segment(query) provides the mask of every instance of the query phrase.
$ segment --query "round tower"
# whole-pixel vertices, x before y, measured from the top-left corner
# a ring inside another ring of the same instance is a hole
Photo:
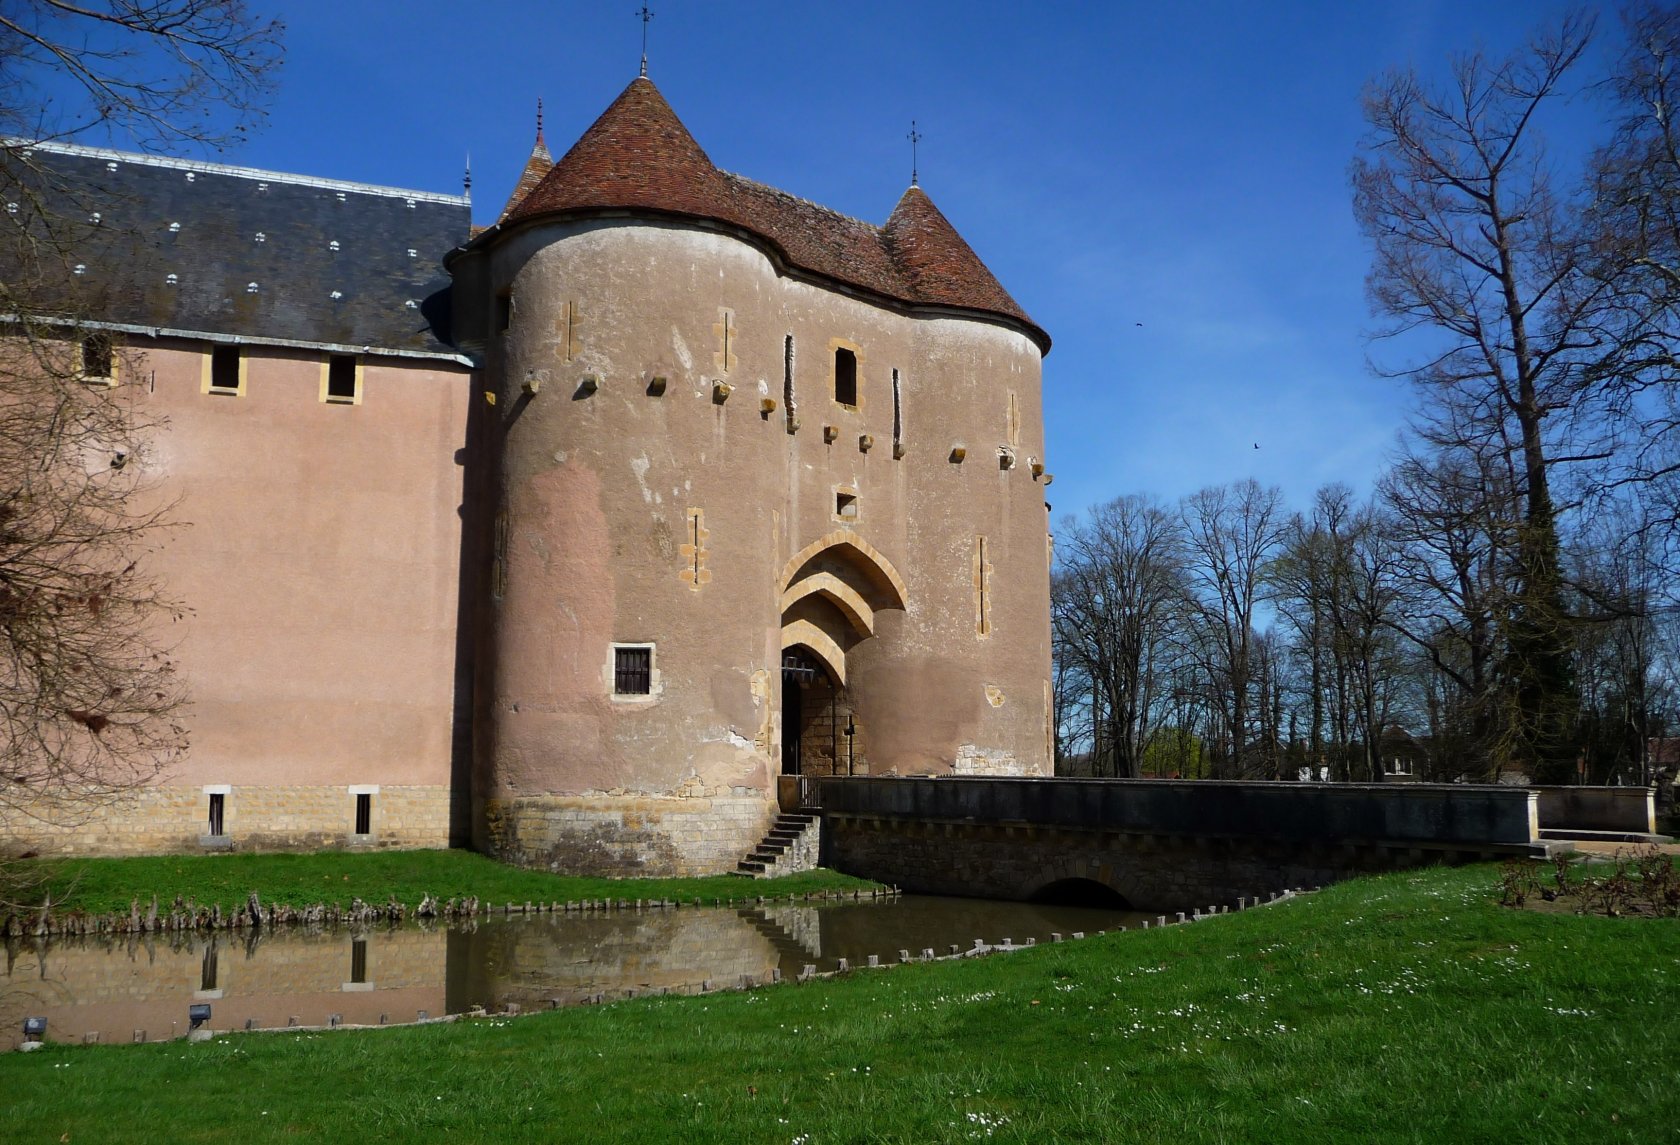
[[[480,846],[511,861],[585,874],[701,874],[732,869],[763,835],[778,807],[778,777],[795,774],[1049,774],[1049,612],[1039,367],[1048,342],[917,186],[908,190],[884,227],[863,223],[717,169],[645,77],[630,86],[556,164],[535,153],[502,220],[451,256],[458,340],[483,358],[474,437],[482,536],[475,708],[475,806]]]

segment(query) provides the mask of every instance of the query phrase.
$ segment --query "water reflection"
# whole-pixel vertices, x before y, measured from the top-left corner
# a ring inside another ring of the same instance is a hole
[[[213,1029],[395,1022],[515,1003],[527,1009],[665,990],[675,992],[768,982],[776,970],[791,979],[806,965],[832,970],[843,957],[859,967],[872,955],[895,962],[900,951],[968,949],[978,940],[992,945],[1137,924],[1144,917],[1103,909],[909,896],[882,902],[522,916],[450,927],[414,925],[372,929],[301,930],[242,935],[174,935],[15,941],[5,947],[5,975],[0,981],[0,1048],[18,1044],[24,1015],[47,1015],[51,1040],[76,1041],[96,1031],[101,1041],[158,1040],[186,1032],[188,1004],[211,1001]]]

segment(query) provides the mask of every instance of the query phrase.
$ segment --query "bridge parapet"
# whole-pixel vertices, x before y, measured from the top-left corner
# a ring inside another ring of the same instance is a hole
[[[1333,785],[1232,781],[1193,781],[1060,778],[833,778],[819,779],[821,805],[827,813],[934,821],[1014,824],[1179,836],[1282,839],[1307,843],[1385,842],[1412,845],[1468,846],[1534,844],[1540,837],[1536,794],[1532,789],[1500,786],[1400,784]]]
[[[1503,856],[1545,854],[1548,845],[1540,841],[1535,792],[1524,788],[1457,785],[1331,785],[1246,782],[969,777],[951,778],[824,777],[813,781],[822,810],[825,865],[922,893],[1026,900],[1093,882],[1145,912],[1188,910],[1295,887],[1317,886],[1356,874]]]

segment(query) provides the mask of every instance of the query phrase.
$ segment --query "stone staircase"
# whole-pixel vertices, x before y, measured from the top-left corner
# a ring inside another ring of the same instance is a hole
[[[813,813],[793,813],[783,812],[778,814],[767,835],[754,851],[739,863],[735,874],[757,878],[788,874],[813,869],[818,865],[820,848],[820,816]]]

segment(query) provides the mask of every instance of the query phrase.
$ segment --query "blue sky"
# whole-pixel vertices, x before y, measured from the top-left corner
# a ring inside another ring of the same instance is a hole
[[[1368,489],[1412,402],[1403,384],[1372,375],[1368,355],[1396,361],[1395,351],[1371,346],[1363,283],[1369,252],[1352,219],[1347,171],[1362,132],[1358,97],[1366,81],[1395,65],[1440,73],[1450,53],[1479,46],[1503,54],[1564,5],[1547,2],[1034,4],[982,2],[826,4],[664,0],[650,25],[650,76],[717,164],[872,222],[883,221],[910,179],[909,121],[921,127],[921,184],[1011,292],[1056,341],[1045,367],[1047,450],[1056,516],[1129,491],[1176,498],[1205,485],[1249,476],[1280,485],[1298,508],[1327,480]],[[307,3],[286,3],[287,59],[266,129],[227,162],[432,190],[457,190],[469,150],[477,220],[492,221],[530,150],[535,98],[545,98],[547,139],[557,158],[636,74],[640,49],[637,3],[443,3]],[[1562,110],[1556,138],[1564,153],[1594,110],[1586,100]],[[1612,50],[1614,10],[1602,15],[1595,60]]]

